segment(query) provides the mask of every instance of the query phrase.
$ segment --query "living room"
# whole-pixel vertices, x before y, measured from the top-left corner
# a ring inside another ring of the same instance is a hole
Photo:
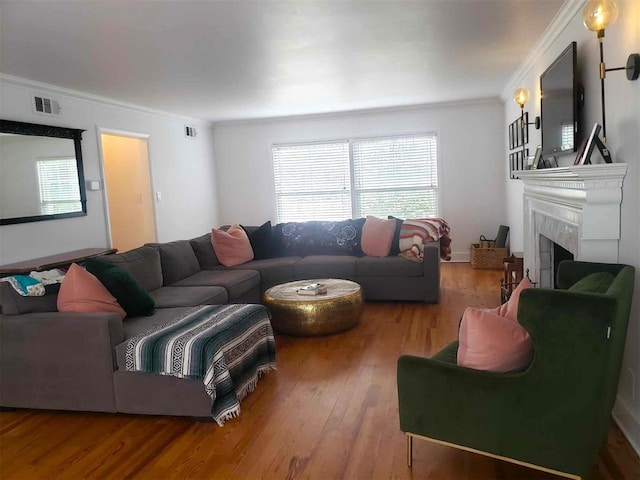
[[[253,225],[277,221],[270,148],[277,144],[412,134],[418,132],[436,132],[439,141],[441,213],[452,229],[452,260],[457,263],[469,262],[469,247],[481,234],[493,235],[499,225],[510,225],[510,250],[523,251],[525,242],[523,181],[509,178],[508,153],[508,126],[521,115],[520,107],[511,99],[516,88],[527,87],[533,96],[525,107],[530,119],[540,114],[539,77],[572,40],[577,42],[579,72],[584,88],[583,135],[601,118],[598,45],[595,34],[584,28],[581,15],[585,1],[571,0],[559,6],[549,25],[540,30],[540,38],[520,60],[516,73],[502,79],[502,91],[470,99],[340,111],[310,115],[214,121],[167,113],[103,94],[88,93],[72,86],[1,72],[0,95],[3,119],[84,129],[82,142],[85,180],[102,181],[100,129],[148,134],[153,189],[163,195],[154,203],[158,241],[166,242],[196,237],[218,226],[233,223]],[[618,262],[640,267],[638,199],[640,195],[640,172],[638,168],[640,83],[627,81],[623,72],[610,72],[606,80],[607,143],[615,162],[628,164],[622,189]],[[87,191],[87,216],[62,220],[0,226],[0,265],[92,246],[107,246],[108,226],[103,189]],[[640,296],[636,287],[614,418],[637,453],[640,441]],[[607,30],[604,45],[608,67],[624,65],[629,54],[638,50],[640,26],[640,3],[636,0],[618,1],[620,13],[617,23]],[[30,101],[33,92],[57,99],[63,109],[59,117],[47,118],[33,112]],[[128,69],[107,79],[117,85],[136,72],[132,64]],[[529,154],[541,143],[540,131],[530,127]],[[185,123],[198,130],[195,138],[184,137]],[[403,308],[403,314],[426,313],[410,304]],[[3,32],[3,49],[16,46],[8,43]],[[527,25],[513,26],[513,36]],[[463,297],[469,304],[474,297],[467,292]]]

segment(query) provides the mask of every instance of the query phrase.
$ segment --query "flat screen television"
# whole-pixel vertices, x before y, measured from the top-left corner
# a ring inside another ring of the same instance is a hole
[[[576,151],[579,141],[578,137],[579,127],[579,107],[582,100],[582,93],[576,77],[577,57],[577,42],[572,42],[540,76],[541,100],[541,123],[542,155],[559,155]]]

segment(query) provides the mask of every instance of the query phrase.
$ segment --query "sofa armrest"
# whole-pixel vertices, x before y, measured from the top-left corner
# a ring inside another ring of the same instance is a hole
[[[114,347],[123,341],[122,321],[116,313],[73,313],[52,312],[18,315],[14,316],[0,315],[0,404],[4,406],[75,410],[115,411],[115,401],[113,391],[113,373],[116,363]]]
[[[428,301],[437,303],[439,298],[440,280],[441,276],[440,271],[441,266],[440,253],[440,241],[435,242],[429,242],[424,245],[423,270],[423,274],[428,286],[424,296]]]

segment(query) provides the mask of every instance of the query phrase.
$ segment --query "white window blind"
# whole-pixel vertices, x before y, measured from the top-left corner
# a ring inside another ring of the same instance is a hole
[[[435,134],[376,138],[324,143],[285,145],[272,146],[278,221],[336,220],[374,215],[380,217],[392,215],[402,218],[419,218],[438,215],[438,185],[437,138]]]
[[[77,166],[75,158],[58,158],[54,159],[43,159],[37,161],[37,170],[40,194],[40,206],[41,214],[49,214],[64,213],[81,209],[80,194],[78,180]]]
[[[273,146],[274,175],[277,207],[278,221],[337,220],[351,217],[351,206],[349,148],[348,142],[336,142],[332,143]]]
[[[415,218],[436,216],[438,212],[438,185],[436,139],[435,135],[425,136],[398,137],[360,140],[353,140],[353,156],[355,187],[355,216],[360,217],[370,215],[385,217],[390,214],[403,218]]]

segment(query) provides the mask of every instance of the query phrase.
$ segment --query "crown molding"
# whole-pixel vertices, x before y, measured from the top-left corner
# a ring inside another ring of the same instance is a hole
[[[334,118],[345,117],[357,115],[370,115],[420,110],[431,110],[445,108],[488,105],[502,105],[502,101],[500,97],[483,97],[479,98],[424,104],[418,104],[399,106],[380,107],[365,109],[348,110],[335,112],[331,112],[280,116],[216,121],[212,122],[214,126],[238,125],[247,124],[272,123],[306,120]]]
[[[511,99],[515,90],[520,87],[525,77],[536,64],[574,17],[584,6],[588,0],[566,0],[539,39],[506,84],[501,95],[501,99],[506,102]]]
[[[10,75],[2,73],[0,73],[0,85],[3,84],[25,89],[36,90],[43,93],[49,93],[68,97],[97,104],[120,108],[135,112],[147,114],[164,118],[168,118],[201,124],[211,125],[211,122],[202,119],[184,116],[165,111],[152,109],[138,105],[80,91]]]

